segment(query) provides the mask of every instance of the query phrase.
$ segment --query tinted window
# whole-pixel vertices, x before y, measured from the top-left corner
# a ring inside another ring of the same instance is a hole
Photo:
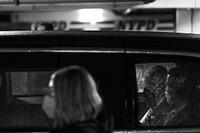
[[[114,119],[114,130],[126,129],[127,125],[126,98],[126,90],[125,57],[123,54],[91,53],[44,53],[18,53],[0,54],[0,70],[2,71],[3,81],[3,85],[1,90],[2,98],[1,96],[2,107],[0,110],[0,129],[7,128],[34,129],[34,130],[39,128],[43,129],[52,127],[52,121],[46,116],[41,108],[41,104],[43,100],[43,96],[48,93],[48,86],[49,78],[53,71],[66,66],[73,65],[79,65],[84,67],[89,70],[96,81],[98,86],[98,90],[105,102],[104,104],[109,112],[113,115]]]
[[[44,72],[11,72],[11,81],[12,95],[19,96],[30,95],[34,96],[47,94],[50,93],[49,90],[48,85],[50,77],[50,75],[54,72],[48,72],[42,71]]]
[[[199,85],[200,74],[199,76],[200,68],[200,60],[197,58],[193,58],[182,56],[173,56],[143,55],[135,57],[134,58],[134,54],[129,56],[130,61],[136,60],[135,69],[135,74],[137,85],[137,90],[133,92],[137,92],[137,95],[133,95],[137,98],[135,117],[138,121],[138,126],[141,127],[186,127],[192,127],[200,125],[199,110],[200,112],[199,101],[199,94],[200,90]],[[132,65],[133,68],[133,62]]]

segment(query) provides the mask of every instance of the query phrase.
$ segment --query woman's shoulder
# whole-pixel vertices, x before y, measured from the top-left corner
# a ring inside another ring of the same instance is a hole
[[[67,125],[66,125],[61,128],[57,128],[51,131],[51,133],[67,132],[68,133],[108,133],[105,130],[95,123],[87,121],[88,122],[83,122],[75,124]]]
[[[113,120],[112,116],[108,113],[106,109],[104,109],[106,108],[102,109],[100,113],[99,113],[95,119],[90,119],[82,122],[78,122],[73,124],[67,125],[67,124],[63,126],[63,127],[59,129],[60,128],[55,128],[52,132],[52,133],[55,132],[60,132],[67,131],[67,133],[77,133],[75,132],[80,133],[112,133],[113,125]]]
[[[200,121],[200,109],[199,104],[193,103],[195,102],[191,102],[189,103],[185,106],[184,107],[183,109],[178,112],[180,113],[176,113],[178,114],[171,120],[170,125],[179,126],[194,126],[198,125],[199,127]]]
[[[49,132],[52,133],[62,133],[60,132],[64,133],[62,132],[73,133],[86,133],[88,132],[84,132],[81,128],[78,127],[80,126],[72,125],[66,125],[61,128],[55,128]]]

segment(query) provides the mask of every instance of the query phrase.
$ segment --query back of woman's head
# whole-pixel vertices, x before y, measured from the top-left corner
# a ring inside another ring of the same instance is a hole
[[[101,108],[102,104],[102,100],[97,91],[96,83],[95,82],[90,73],[85,69],[81,67],[77,66],[71,66],[57,71],[52,75],[53,85],[55,96],[56,105],[55,110],[55,121],[57,126],[61,126],[64,124],[70,124],[87,120],[95,118]]]

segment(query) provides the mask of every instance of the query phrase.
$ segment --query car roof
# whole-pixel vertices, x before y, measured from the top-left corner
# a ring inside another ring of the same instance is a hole
[[[130,50],[150,50],[165,51],[188,52],[192,52],[199,53],[200,47],[199,43],[200,41],[200,35],[196,34],[175,33],[153,32],[131,31],[0,31],[0,41],[1,43],[0,48],[1,52],[4,48],[23,48],[21,49],[29,48],[27,49],[35,48],[39,49],[50,48],[56,49],[75,48],[77,49],[86,48],[92,49],[105,48],[112,50],[120,49],[121,51]]]
[[[167,32],[158,32],[140,31],[91,31],[70,31],[62,30],[60,31],[0,31],[0,37],[13,36],[21,36],[21,37],[25,36],[27,37],[36,36],[40,37],[45,36],[53,36],[57,37],[62,36],[99,36],[116,37],[133,37],[131,36],[140,37],[158,37],[173,38],[198,39],[200,39],[200,35],[198,34],[181,33]]]

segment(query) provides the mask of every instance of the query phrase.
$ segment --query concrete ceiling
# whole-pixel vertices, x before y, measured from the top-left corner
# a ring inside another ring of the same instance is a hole
[[[136,6],[141,5],[142,5],[154,2],[156,0],[0,0],[0,11],[61,11],[74,9],[85,8],[101,8],[108,9],[121,10]]]

